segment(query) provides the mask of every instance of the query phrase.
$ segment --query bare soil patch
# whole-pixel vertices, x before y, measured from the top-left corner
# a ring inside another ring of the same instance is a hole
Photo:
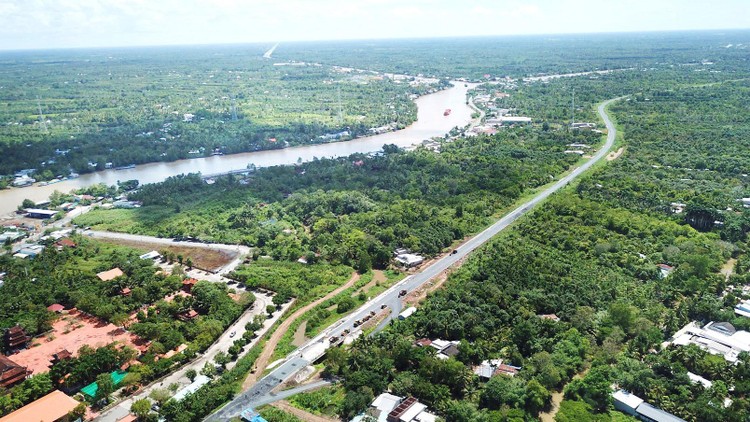
[[[292,345],[299,347],[303,345],[309,339],[305,336],[307,321],[303,321],[297,329],[294,334]]]
[[[182,255],[184,259],[191,258],[194,267],[210,271],[216,271],[230,263],[239,255],[235,252],[212,249],[192,247],[179,245],[174,245],[166,246],[162,244],[120,239],[113,239],[107,238],[98,240],[129,247],[147,252],[154,250],[159,251],[168,250],[176,255]]]
[[[624,149],[624,147],[622,147],[617,150],[617,151],[610,152],[607,156],[606,159],[607,161],[611,161],[617,158],[623,153]]]
[[[51,331],[32,340],[29,348],[12,355],[11,359],[15,362],[26,367],[35,374],[47,372],[51,366],[51,359],[54,354],[65,349],[77,356],[80,346],[87,345],[93,348],[101,347],[113,342],[120,342],[139,350],[145,350],[146,342],[135,335],[126,331],[119,327],[96,318],[74,312],[64,315],[54,323]]]
[[[352,294],[352,296],[356,296],[361,292],[365,292],[369,290],[375,286],[379,283],[383,283],[387,281],[387,278],[384,273],[380,270],[373,270],[373,276],[371,281],[361,288]]]

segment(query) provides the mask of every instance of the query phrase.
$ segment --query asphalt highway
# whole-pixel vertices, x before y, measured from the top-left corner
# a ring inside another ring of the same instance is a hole
[[[357,331],[353,326],[354,322],[368,315],[381,312],[383,305],[392,309],[388,318],[394,318],[401,310],[401,291],[412,292],[442,273],[480,247],[550,196],[568,184],[606,156],[612,147],[616,137],[616,129],[605,110],[608,105],[623,98],[619,97],[606,101],[598,106],[598,113],[605,123],[607,130],[607,137],[604,144],[593,157],[532,198],[509,213],[459,247],[456,251],[441,258],[419,272],[404,279],[365,304],[356,311],[335,323],[287,357],[285,361],[249,389],[241,394],[214,414],[205,419],[211,421],[226,420],[238,415],[242,410],[271,402],[275,400],[271,391],[293,376],[298,371],[318,359],[331,344],[329,340],[333,337],[340,338],[345,330],[350,330],[349,335],[356,335]]]

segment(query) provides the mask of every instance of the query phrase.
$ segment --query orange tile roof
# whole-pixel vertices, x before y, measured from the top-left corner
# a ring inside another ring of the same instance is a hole
[[[29,373],[26,367],[18,364],[0,353],[0,387],[7,388],[24,380]]]
[[[60,312],[64,310],[65,309],[63,305],[59,304],[53,304],[49,306],[48,305],[47,309],[52,312]]]
[[[63,238],[56,242],[55,245],[63,247],[73,247],[73,248],[77,246],[75,242],[68,238]]]
[[[101,272],[96,275],[103,281],[110,281],[117,277],[125,275],[121,269],[117,268],[113,268],[113,269],[106,271]]]
[[[51,393],[15,411],[4,417],[0,418],[0,422],[27,422],[32,421],[37,422],[53,422],[64,417],[80,403],[57,389],[56,390]]]

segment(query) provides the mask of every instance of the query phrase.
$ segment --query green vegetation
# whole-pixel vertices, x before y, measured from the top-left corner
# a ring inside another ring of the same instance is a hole
[[[303,256],[310,263],[320,261],[351,266],[363,272],[372,267],[383,268],[388,265],[393,250],[401,246],[426,255],[434,255],[457,239],[486,226],[494,214],[510,204],[528,189],[548,183],[550,176],[564,172],[577,158],[563,153],[567,142],[584,139],[597,143],[598,134],[553,133],[530,127],[501,132],[494,136],[443,143],[440,154],[422,149],[404,154],[389,145],[383,155],[371,157],[356,155],[347,158],[318,160],[298,166],[274,167],[260,170],[244,185],[234,178],[222,178],[209,187],[196,175],[171,178],[163,183],[143,186],[130,199],[141,200],[145,206],[132,210],[96,210],[76,219],[77,224],[98,228],[164,236],[193,236],[212,241],[240,243],[260,248],[260,252],[276,259],[294,261]]]
[[[536,110],[553,122],[564,122],[573,86],[584,117],[595,103],[632,91],[631,98],[610,107],[624,132],[625,155],[606,165],[599,166],[579,183],[557,195],[524,220],[480,250],[451,277],[444,289],[433,293],[413,316],[375,337],[357,340],[349,350],[330,350],[326,364],[328,373],[342,378],[347,393],[340,415],[347,418],[362,411],[373,397],[386,389],[401,396],[413,395],[450,421],[530,420],[549,407],[552,390],[566,393],[556,420],[630,420],[612,409],[610,394],[613,384],[637,394],[655,406],[691,421],[742,421],[748,416],[747,373],[750,355],[742,354],[737,366],[695,347],[660,347],[675,331],[690,321],[729,321],[739,329],[750,328],[750,319],[735,315],[732,308],[744,294],[727,286],[744,286],[747,281],[747,211],[737,199],[749,196],[743,168],[747,166],[747,115],[749,82],[737,62],[726,60],[718,66],[729,74],[687,67],[662,71],[657,68],[641,76],[623,71],[594,79],[582,78],[523,86],[501,105]],[[470,369],[485,359],[498,358],[522,368],[514,378],[498,375],[483,383]],[[421,337],[460,341],[458,356],[447,360],[435,359],[433,349],[412,346]],[[718,274],[721,267],[731,257],[738,258],[734,275]],[[687,370],[713,381],[711,389],[689,380]],[[657,268],[662,262],[676,268],[664,279]],[[558,322],[538,316],[553,313],[562,319]],[[713,78],[726,79],[725,83],[706,83]]]
[[[341,72],[329,66],[279,66],[262,58],[258,45],[93,50],[68,50],[56,52],[8,52],[0,55],[0,127],[0,174],[8,174],[23,168],[36,168],[36,179],[48,180],[56,176],[104,169],[109,161],[115,166],[207,156],[216,152],[233,153],[328,141],[322,135],[347,131],[343,139],[368,133],[367,129],[393,123],[402,128],[416,119],[416,107],[408,96],[422,94],[438,86],[412,85],[376,75]]]
[[[744,43],[750,38],[746,30],[732,31],[668,32],[600,34],[539,35],[429,39],[414,39],[292,43],[281,43],[274,53],[274,58],[309,61],[381,71],[442,77],[463,78],[479,81],[497,77],[522,77],[537,75],[582,72],[596,70],[637,68],[635,69],[666,68],[673,66],[695,66],[705,59],[716,63],[723,68],[723,58],[733,59],[732,64],[742,64],[747,52],[742,48],[723,48],[728,44]]]
[[[271,406],[265,406],[258,409],[258,411],[262,417],[268,421],[279,422],[303,422],[302,420],[293,415]]]
[[[662,347],[662,343],[689,321],[727,320],[740,329],[750,329],[750,319],[736,316],[732,310],[750,279],[746,244],[750,213],[737,199],[750,197],[747,177],[750,82],[745,49],[724,47],[750,37],[746,31],[718,34],[680,34],[570,36],[555,40],[526,37],[503,39],[382,41],[351,55],[340,54],[354,43],[282,45],[276,55],[327,64],[340,60],[350,66],[484,80],[495,76],[619,69],[615,72],[539,82],[509,81],[479,86],[477,92],[509,92],[491,105],[534,117],[534,125],[503,129],[495,135],[445,140],[436,152],[421,148],[407,153],[387,144],[380,155],[361,155],[258,170],[246,178],[224,177],[209,186],[197,175],[180,176],[142,187],[129,197],[145,204],[137,210],[96,210],[75,220],[78,225],[168,237],[188,236],[254,247],[253,258],[232,275],[245,284],[279,292],[270,311],[293,296],[305,304],[340,285],[353,267],[360,272],[389,266],[392,250],[400,246],[433,257],[458,240],[487,226],[502,210],[579,163],[579,156],[563,154],[569,143],[598,144],[600,134],[567,129],[574,92],[576,120],[594,121],[594,106],[607,98],[630,95],[610,108],[624,134],[624,155],[596,168],[475,253],[450,278],[444,288],[429,295],[413,316],[375,335],[361,337],[349,349],[333,348],[327,354],[325,375],[339,378],[342,386],[298,396],[292,400],[310,411],[349,418],[363,411],[377,394],[387,390],[402,396],[413,395],[448,421],[531,421],[550,408],[552,393],[565,393],[556,420],[626,421],[632,419],[611,409],[611,385],[630,390],[654,405],[691,421],[746,421],[750,407],[750,355],[742,353],[736,366],[695,347]],[[133,327],[163,345],[172,345],[197,332],[195,325],[175,326],[165,320],[182,306],[199,307],[214,323],[216,331],[242,306],[226,302],[226,294],[207,287],[193,303],[160,304],[159,315],[146,315]],[[161,413],[168,420],[198,420],[233,396],[261,349],[257,345],[237,366],[187,400],[166,402]],[[366,299],[354,292],[360,285],[316,307],[289,331],[276,353],[288,353],[292,335],[303,321],[310,335]],[[192,123],[173,121],[165,133],[187,139],[220,116],[228,127],[256,123],[244,108],[237,122],[227,120],[226,104]],[[130,309],[130,302],[75,295],[60,297],[54,287],[45,287],[40,298],[80,302],[108,317]],[[47,322],[40,306],[51,301],[24,299],[32,317],[10,312],[2,324],[21,322],[36,332]],[[501,374],[482,381],[471,369],[485,359],[498,359],[521,368],[513,378]],[[284,77],[335,79],[343,91],[348,75],[323,67],[290,67]],[[458,356],[440,360],[432,348],[413,345],[423,337],[458,341]],[[1,263],[18,267],[8,274],[16,280],[27,265],[34,275],[53,270],[7,259]],[[395,90],[389,100],[405,101],[406,90],[383,80],[377,90]],[[688,370],[714,381],[710,389],[689,381]],[[259,145],[224,142],[226,132],[217,131],[220,144],[243,150]],[[328,108],[328,125],[322,131],[335,130],[336,110]],[[168,277],[151,282],[161,289],[175,288]],[[718,272],[730,259],[737,259],[730,276]],[[82,260],[76,266],[92,272],[100,263]],[[667,264],[676,268],[664,278],[656,264]],[[253,129],[262,143],[271,133]],[[431,60],[440,44],[444,60]],[[277,139],[296,143],[292,134]],[[228,72],[216,72],[217,81],[227,77]],[[123,267],[131,281],[135,270]],[[555,313],[560,321],[539,316]]]
[[[314,414],[330,416],[334,417],[339,414],[345,397],[345,390],[341,387],[325,387],[309,392],[304,392],[291,397],[288,401],[296,407],[307,411]]]
[[[157,273],[156,268],[151,261],[138,259],[139,253],[133,250],[95,241],[79,236],[74,236],[77,247],[58,250],[50,244],[41,255],[30,261],[15,259],[7,255],[0,256],[0,264],[7,273],[3,287],[0,291],[0,328],[7,328],[19,323],[32,335],[41,333],[50,329],[55,316],[45,308],[51,304],[59,303],[69,308],[75,307],[90,314],[118,324],[124,323],[129,313],[135,311],[143,304],[156,302],[180,287],[182,279],[178,276],[167,276]],[[126,274],[109,282],[102,282],[95,274],[118,267]],[[124,296],[119,293],[126,287],[132,288],[132,295]]]
[[[297,297],[301,302],[305,303],[315,298],[322,296],[338,287],[351,276],[351,268],[345,266],[317,265],[309,265],[293,262],[276,262],[272,260],[261,259],[249,265],[243,266],[233,273],[233,277],[251,288],[262,288],[271,290],[277,293],[275,297],[284,298]],[[284,299],[281,303],[287,302]]]
[[[139,356],[131,348],[113,344],[95,349],[82,344],[75,358],[62,360],[52,366],[49,373],[38,375],[13,388],[0,401],[0,410],[5,414],[31,401],[54,386],[73,392],[98,379],[99,374],[107,375],[137,357],[142,364],[133,366],[122,383],[130,391],[173,370],[176,364],[183,363],[208,347],[255,300],[251,294],[244,294],[237,303],[229,297],[226,285],[200,281],[194,286],[190,297],[177,296],[171,301],[164,301],[165,297],[181,288],[182,276],[159,273],[152,261],[139,259],[139,253],[131,249],[115,246],[74,235],[75,247],[57,249],[50,243],[43,253],[32,260],[20,260],[6,255],[0,256],[0,264],[6,273],[0,293],[0,327],[6,328],[19,324],[33,336],[48,331],[58,316],[45,307],[57,302],[68,308],[75,308],[118,325],[128,324],[128,329],[150,343],[147,351]],[[117,267],[125,274],[110,281],[101,281],[95,273]],[[160,355],[184,343],[188,345],[187,349],[169,358]],[[180,320],[179,315],[192,308],[201,316],[187,321]],[[112,392],[105,388],[93,400],[98,403]],[[231,350],[237,352],[250,340],[242,338],[242,344]],[[120,294],[125,287],[130,289],[130,295]]]

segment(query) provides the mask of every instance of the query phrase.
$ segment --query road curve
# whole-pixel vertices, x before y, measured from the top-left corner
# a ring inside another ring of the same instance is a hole
[[[210,420],[225,420],[237,415],[246,408],[272,402],[279,399],[272,396],[271,391],[288,379],[300,369],[311,363],[309,357],[313,351],[329,347],[328,337],[341,336],[345,329],[352,329],[353,322],[373,312],[380,312],[381,306],[389,306],[400,301],[399,292],[403,290],[410,292],[418,288],[469,255],[473,251],[487,242],[493,237],[516,221],[554,193],[563,188],[606,156],[614,144],[617,131],[606,111],[608,105],[626,97],[619,97],[602,102],[597,109],[599,115],[605,123],[608,132],[605,143],[593,157],[527,202],[521,205],[463,244],[456,253],[447,255],[435,261],[432,265],[394,285],[378,296],[366,303],[355,312],[331,325],[330,327],[288,356],[285,361],[248,390],[242,393],[225,406],[206,419]]]

